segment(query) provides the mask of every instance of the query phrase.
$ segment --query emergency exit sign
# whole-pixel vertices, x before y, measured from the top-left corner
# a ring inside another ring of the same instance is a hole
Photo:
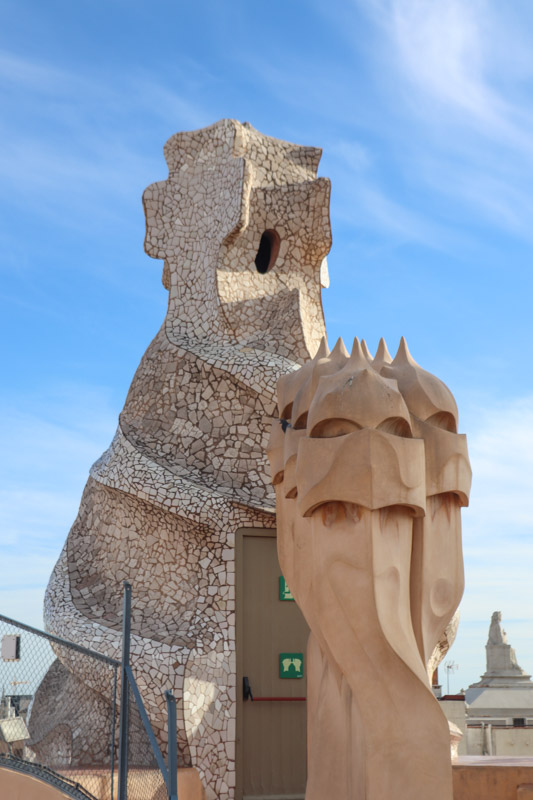
[[[279,599],[282,601],[294,601],[294,598],[286,581],[284,577],[280,575],[279,582]]]
[[[293,679],[303,678],[304,674],[303,670],[304,668],[303,653],[281,653],[279,658],[280,660],[280,678]]]

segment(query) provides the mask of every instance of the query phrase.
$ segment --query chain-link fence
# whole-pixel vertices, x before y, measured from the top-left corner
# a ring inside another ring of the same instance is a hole
[[[152,743],[144,723],[129,680],[127,690],[128,702],[127,731],[128,766],[127,773],[127,800],[167,800],[168,793],[164,775],[158,762],[157,754],[162,759],[157,743]]]
[[[0,615],[0,686],[2,690],[0,705],[0,762],[22,771],[37,774],[41,766],[65,778],[66,783],[76,784],[98,800],[112,800],[117,744],[118,719],[117,694],[121,663]]]
[[[168,714],[168,766],[165,762],[155,737],[129,662],[131,587],[125,583],[123,642],[123,653],[121,662],[0,615],[0,765],[32,775],[60,788],[69,796],[80,800],[177,800],[177,743],[175,698],[166,691]]]
[[[36,775],[45,766],[48,783],[50,771],[99,800],[112,800],[118,737],[118,717],[117,692],[121,663],[0,615],[0,685],[2,693],[0,703],[0,763]]]
[[[130,665],[131,611],[131,585],[124,581],[123,626],[123,647],[121,669],[121,707],[119,741],[119,769],[118,800],[177,800],[177,754],[176,709],[175,700],[171,692],[166,692],[168,715],[168,767],[165,762],[154,734]]]

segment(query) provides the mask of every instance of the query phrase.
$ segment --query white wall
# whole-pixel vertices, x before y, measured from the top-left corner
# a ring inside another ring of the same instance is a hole
[[[458,726],[463,733],[463,737],[460,742],[458,748],[458,755],[467,755],[466,716],[466,705],[464,700],[439,700],[439,704],[443,712],[448,720]]]
[[[467,728],[466,745],[468,755],[523,756],[533,756],[533,728],[511,728],[496,726],[490,728],[472,727]]]

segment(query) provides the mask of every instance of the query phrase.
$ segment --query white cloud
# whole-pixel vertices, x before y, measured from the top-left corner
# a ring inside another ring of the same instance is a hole
[[[331,143],[328,147],[328,154],[335,156],[344,162],[352,173],[362,175],[372,166],[373,159],[369,149],[356,140],[340,140]]]
[[[386,183],[379,173],[379,164],[377,156],[372,154],[369,148],[354,140],[339,140],[330,142],[327,146],[328,165],[335,167],[335,178],[332,189],[332,219],[345,221],[356,229],[364,228],[375,231],[397,243],[413,242],[422,243],[428,247],[439,250],[445,249],[454,237],[453,232],[445,227],[429,220],[422,214],[394,197],[398,193],[389,191]]]
[[[89,77],[79,72],[62,70],[52,64],[0,50],[0,94],[4,112],[0,130],[0,175],[9,188],[12,201],[65,225],[94,229],[95,220],[131,219],[131,202],[139,204],[139,197],[148,182],[166,177],[166,168],[162,154],[163,139],[181,129],[201,126],[211,121],[193,88],[200,79],[191,62],[183,66],[177,77],[168,85],[156,77],[141,70],[115,74],[113,80],[93,69]],[[160,144],[150,157],[146,157],[146,140],[151,139],[154,129],[161,130]]]
[[[172,88],[157,81],[152,77],[146,76],[135,81],[135,98],[140,105],[169,123],[173,135],[177,130],[203,127],[213,122],[207,110],[197,101],[193,102],[178,93]]]
[[[483,18],[487,11],[485,1],[476,0],[467,4],[458,0],[442,0],[436,3],[425,0],[393,0],[390,11],[393,37],[396,43],[400,60],[410,80],[424,91],[438,99],[456,106],[485,121],[493,121],[498,115],[498,100],[487,83],[484,72],[486,55],[482,33]]]
[[[482,126],[484,133],[518,137],[525,143],[527,139],[515,130],[507,117],[512,111],[512,106],[493,84],[491,68],[497,46],[496,40],[512,35],[495,18],[495,7],[489,0],[471,0],[468,4],[458,0],[368,0],[364,5],[372,10],[392,46],[398,68],[413,89],[418,89],[428,101],[440,102],[446,106],[448,114],[455,109],[464,119]],[[417,98],[414,102],[422,113],[433,114],[435,109],[422,106]]]
[[[343,210],[335,216],[351,221],[354,226],[359,227],[363,221],[367,227],[377,229],[383,234],[387,234],[396,238],[403,242],[422,242],[428,246],[438,249],[442,246],[442,240],[446,236],[445,232],[416,212],[412,210],[388,195],[380,185],[378,180],[361,179],[351,186],[350,201]]]
[[[0,50],[0,76],[4,90],[9,86],[28,87],[32,92],[45,91],[51,91],[56,92],[64,87],[71,89],[74,83],[80,83],[73,74],[57,68],[49,64],[25,57],[18,56],[14,53],[4,50]]]
[[[533,179],[533,142],[529,133],[533,125],[529,90],[533,67],[533,58],[526,35],[531,18],[521,21],[516,9],[488,0],[438,0],[356,0],[357,6],[366,11],[374,24],[375,44],[372,59],[376,82],[385,92],[386,102],[395,108],[395,124],[389,125],[384,135],[393,136],[405,170],[417,183],[418,191],[426,183],[435,199],[445,195],[448,213],[453,200],[457,208],[456,225],[461,226],[472,217],[526,239],[531,239],[531,211],[530,186]]]

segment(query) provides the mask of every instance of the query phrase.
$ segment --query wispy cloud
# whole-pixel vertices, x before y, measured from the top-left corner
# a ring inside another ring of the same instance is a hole
[[[453,679],[457,689],[474,681],[484,668],[484,650],[491,613],[501,609],[513,645],[517,651],[519,662],[526,670],[533,671],[533,587],[531,581],[531,566],[533,559],[533,395],[489,405],[488,402],[465,409],[464,423],[469,431],[469,448],[474,478],[470,507],[463,512],[463,522],[466,589],[462,605],[462,625],[451,655],[460,665],[460,673]]]
[[[193,87],[200,79],[191,68],[191,76],[184,69],[168,84],[141,69],[131,72],[117,73],[112,83],[95,71],[89,77],[73,70],[63,70],[54,65],[0,50],[0,92],[4,113],[0,133],[0,173],[14,200],[31,206],[32,210],[65,225],[93,226],[100,215],[108,220],[131,214],[131,202],[138,203],[140,193],[148,182],[165,177],[166,168],[162,156],[162,142],[178,129],[198,127],[211,121],[196,96],[190,96]],[[145,143],[155,132],[160,135],[150,157],[146,156]],[[35,119],[41,120],[40,127],[35,127]]]
[[[443,0],[437,3],[421,0],[363,0],[385,32],[400,71],[413,88],[419,90],[428,101],[441,103],[447,107],[448,115],[453,108],[460,114],[463,122],[469,121],[481,126],[484,134],[508,137],[530,148],[527,138],[516,128],[510,118],[515,112],[512,102],[499,91],[493,76],[494,60],[497,56],[498,46],[496,39],[516,38],[497,17],[494,4],[488,0],[473,0],[469,4],[456,0]],[[422,107],[414,100],[421,113],[433,113],[435,107]]]
[[[153,76],[139,76],[135,81],[135,90],[134,94],[135,100],[143,109],[160,118],[170,126],[173,133],[177,130],[203,127],[213,122],[208,111],[197,98],[193,100],[177,92],[172,86],[172,81],[168,86],[155,80]]]
[[[110,442],[116,426],[116,409],[112,408],[108,392],[97,387],[65,384],[52,387],[42,386],[35,391],[40,397],[40,413],[36,413],[26,396],[12,397],[11,403],[4,401],[0,409],[0,436],[7,457],[0,467],[0,558],[2,577],[0,584],[0,603],[4,613],[10,616],[34,620],[40,618],[41,609],[32,607],[36,597],[40,604],[50,573],[76,514],[90,466]]]
[[[381,21],[387,25],[392,40],[395,45],[399,62],[409,80],[429,96],[456,107],[485,122],[494,122],[501,117],[500,101],[487,82],[485,68],[487,54],[482,33],[488,11],[487,3],[482,0],[475,0],[467,4],[454,0],[444,0],[438,3],[433,3],[426,0],[392,0],[386,3],[379,0],[373,5],[380,10]]]
[[[15,573],[19,579],[8,587],[0,586],[0,608],[3,615],[13,619],[33,626],[40,629],[44,629],[43,610],[46,583],[38,588],[31,588],[23,584],[24,574],[24,565],[20,565],[20,571]],[[16,571],[17,565],[6,562],[6,568]],[[43,572],[50,572],[54,562],[52,562],[48,570],[48,566]]]
[[[326,145],[328,166],[333,172],[332,215],[336,221],[342,221],[357,229],[364,229],[376,232],[397,244],[410,243],[420,243],[432,249],[444,250],[456,236],[452,230],[429,219],[417,209],[409,208],[408,204],[395,196],[396,192],[390,188],[390,180],[385,179],[382,174],[387,167],[379,161],[379,155],[356,140],[339,139],[330,141]]]
[[[455,0],[354,0],[351,6],[336,4],[335,11],[313,4],[329,27],[335,18],[337,35],[345,42],[351,39],[351,52],[340,67],[333,54],[326,70],[323,64],[298,52],[279,64],[245,50],[235,55],[276,102],[302,110],[311,120],[321,116],[329,121],[320,140],[328,154],[328,173],[334,178],[334,191],[339,196],[343,182],[354,181],[335,208],[336,219],[360,221],[358,227],[377,232],[400,245],[412,242],[443,251],[460,247],[470,220],[493,223],[495,229],[531,239],[529,188],[533,175],[533,143],[529,134],[533,122],[530,113],[524,111],[521,94],[531,75],[532,61],[514,22],[491,0],[474,0],[470,4]],[[330,170],[334,150],[340,170]]]
[[[355,229],[363,227],[394,239],[398,243],[422,243],[433,249],[444,249],[446,240],[450,238],[451,232],[433,223],[415,210],[409,208],[391,196],[375,177],[368,176],[344,186],[338,181],[336,191],[342,194],[343,203],[335,204],[335,219],[349,222]]]
[[[70,92],[75,82],[80,89],[80,80],[70,73],[45,62],[41,62],[4,50],[0,50],[0,76],[4,90],[11,85],[18,88],[25,87],[29,89],[34,93],[38,92],[55,93],[66,87]]]
[[[475,411],[478,421],[478,429],[470,438],[470,449],[475,475],[473,502],[475,509],[474,519],[469,522],[474,524],[475,535],[483,538],[489,534],[503,538],[509,526],[516,533],[524,533],[531,542],[531,551],[533,556],[533,538],[531,534],[533,527],[533,395],[505,403],[501,403],[488,409],[479,408]]]
[[[485,221],[489,220],[499,229],[531,239],[531,218],[530,185],[533,178],[533,142],[529,133],[533,125],[533,114],[523,100],[533,70],[533,59],[516,18],[493,0],[473,0],[467,4],[460,0],[356,0],[374,23],[376,80],[397,105],[399,123],[390,130],[402,147],[405,166],[432,190],[433,196],[444,195],[453,196],[467,213]]]

